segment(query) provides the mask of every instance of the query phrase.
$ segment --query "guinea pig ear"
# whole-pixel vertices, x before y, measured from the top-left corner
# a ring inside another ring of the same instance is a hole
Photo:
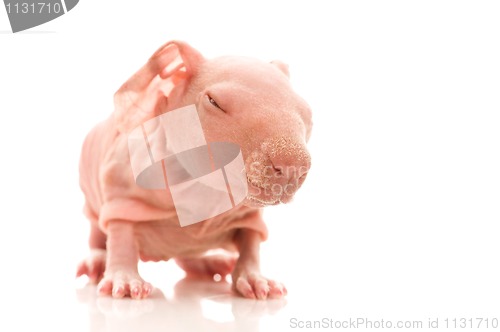
[[[180,98],[186,92],[192,77],[196,75],[203,58],[199,52],[186,43],[179,41],[170,41],[159,48],[150,58],[147,63],[125,82],[115,94],[114,99],[115,108],[114,115],[119,132],[128,132],[148,120],[164,112],[171,98]]]
[[[289,78],[290,77],[289,70],[289,66],[283,62],[279,60],[274,60],[270,63],[274,65]]]

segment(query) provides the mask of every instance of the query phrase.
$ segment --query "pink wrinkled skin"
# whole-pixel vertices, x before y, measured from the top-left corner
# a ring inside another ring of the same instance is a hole
[[[84,212],[90,221],[91,228],[89,242],[90,256],[78,265],[77,276],[88,275],[91,282],[98,283],[99,294],[117,297],[129,296],[136,299],[148,297],[153,287],[139,276],[137,266],[139,260],[152,261],[175,259],[179,266],[190,276],[232,275],[234,290],[243,297],[262,299],[284,297],[287,291],[283,284],[262,276],[259,266],[259,246],[267,237],[267,230],[261,214],[263,206],[289,202],[304,180],[310,167],[310,157],[306,145],[312,127],[311,112],[308,106],[292,89],[289,83],[287,66],[277,60],[269,63],[246,57],[225,57],[207,59],[186,43],[174,41],[162,46],[137,73],[130,78],[115,94],[115,110],[111,117],[96,126],[88,135],[83,145],[80,166],[80,184],[85,196]],[[191,104],[196,104],[207,142],[218,141],[234,142],[241,147],[248,180],[249,193],[244,203],[221,215],[186,227],[180,227],[170,193],[164,190],[146,190],[137,186],[132,175],[127,144],[127,133],[147,120],[164,113]],[[226,249],[225,254],[205,255],[210,249]]]

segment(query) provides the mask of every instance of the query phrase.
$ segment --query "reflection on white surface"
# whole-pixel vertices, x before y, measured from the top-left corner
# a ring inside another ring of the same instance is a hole
[[[259,301],[246,299],[236,296],[231,292],[230,285],[226,282],[216,282],[209,280],[183,279],[176,283],[172,297],[166,297],[160,289],[155,289],[150,298],[142,300],[122,299],[115,299],[108,297],[97,297],[95,286],[87,286],[77,289],[76,296],[78,302],[86,305],[88,309],[89,332],[104,331],[244,331],[260,331],[259,324],[260,318],[277,312],[286,305],[286,300]]]
[[[234,316],[232,312],[230,303],[216,302],[210,299],[202,299],[200,303],[201,305],[202,315],[207,318],[213,321],[220,323],[226,323],[234,321]]]

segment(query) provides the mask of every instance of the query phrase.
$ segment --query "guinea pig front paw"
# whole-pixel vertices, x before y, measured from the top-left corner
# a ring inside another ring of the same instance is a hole
[[[129,296],[134,299],[140,299],[145,298],[150,295],[153,289],[152,285],[141,278],[137,272],[132,270],[117,269],[115,270],[110,270],[105,272],[104,277],[98,285],[98,291],[99,295],[110,295],[115,298],[121,298],[127,296]]]
[[[91,249],[89,256],[85,259],[78,265],[77,270],[76,276],[77,278],[84,275],[87,275],[89,279],[89,283],[96,284],[101,280],[104,274],[106,263],[106,250],[102,249]]]
[[[277,299],[282,298],[287,295],[287,288],[281,283],[264,277],[259,273],[236,273],[233,276],[233,289],[234,289],[245,298],[265,300],[266,299]]]

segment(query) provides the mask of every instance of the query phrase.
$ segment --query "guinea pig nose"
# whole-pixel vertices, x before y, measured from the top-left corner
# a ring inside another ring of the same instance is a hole
[[[295,158],[292,156],[281,157],[277,156],[277,157],[271,159],[275,177],[279,177],[284,178],[288,181],[285,182],[299,181],[303,181],[308,173],[310,167],[310,163],[309,158]]]
[[[277,166],[273,164],[273,169],[276,175],[279,176],[283,175],[283,167],[281,166]]]

